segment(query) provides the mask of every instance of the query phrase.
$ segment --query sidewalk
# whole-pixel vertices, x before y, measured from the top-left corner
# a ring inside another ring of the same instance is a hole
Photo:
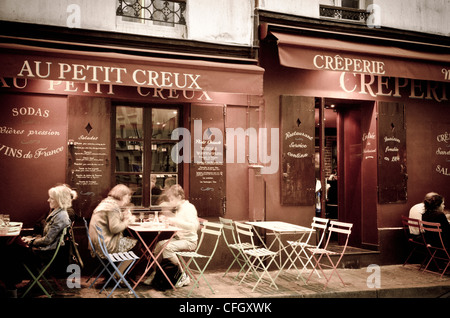
[[[391,265],[378,267],[374,271],[367,268],[353,269],[338,269],[339,274],[346,283],[344,287],[338,277],[334,274],[327,288],[323,286],[324,278],[318,278],[315,273],[306,285],[301,279],[296,279],[296,272],[292,270],[282,274],[277,280],[278,290],[263,281],[252,293],[253,282],[245,281],[240,284],[238,280],[232,280],[238,272],[230,272],[223,278],[223,272],[208,272],[205,276],[215,292],[213,295],[204,281],[200,279],[200,287],[194,289],[190,299],[240,299],[315,298],[450,298],[450,276],[446,275],[441,279],[439,275],[431,273],[421,273],[416,265]],[[90,283],[86,283],[86,277],[81,277],[81,288],[67,288],[64,279],[59,282],[65,289],[56,293],[52,298],[106,298],[107,293],[99,293],[103,281],[98,282],[93,288],[88,288]],[[193,284],[174,290],[158,291],[142,284],[136,288],[136,292],[140,298],[176,299],[187,298],[192,285]],[[117,290],[110,297],[117,298],[134,298],[125,287]],[[45,298],[37,287],[31,297],[38,298]],[[304,277],[309,276],[309,271],[304,273]]]

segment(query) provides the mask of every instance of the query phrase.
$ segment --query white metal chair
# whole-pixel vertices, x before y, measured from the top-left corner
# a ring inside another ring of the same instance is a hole
[[[254,236],[253,227],[247,224],[235,221],[236,230],[239,244],[243,245],[242,244],[250,242],[251,248],[242,250],[244,256],[247,261],[248,268],[241,280],[240,285],[251,271],[258,278],[255,284],[252,289],[253,292],[259,284],[263,279],[265,275],[269,278],[270,286],[274,286],[277,290],[278,288],[273,277],[270,275],[269,268],[275,259],[278,253],[256,245],[253,238]]]
[[[52,264],[55,260],[61,247],[67,233],[67,228],[64,228],[60,235],[59,240],[58,238],[58,243],[50,260],[43,266],[37,269],[37,275],[35,275],[28,265],[24,264],[23,265],[26,270],[32,278],[32,282],[22,296],[22,298],[25,297],[35,284],[37,284],[47,297],[52,298],[48,292],[40,282],[41,279],[45,281],[48,286],[54,291],[52,287],[47,279],[44,274],[48,271]]]
[[[203,278],[213,294],[215,293],[204,275],[204,273],[215,254],[222,231],[223,225],[218,223],[205,221],[201,230],[201,236],[195,251],[185,251],[175,252],[183,268],[184,273],[192,279],[193,285],[188,295],[189,298],[195,287],[198,287],[200,278]],[[209,252],[204,252],[206,244],[203,243],[207,240]],[[195,264],[195,268],[191,268],[191,264]],[[197,271],[198,277],[193,273]],[[182,276],[178,279],[181,280]],[[202,264],[200,263],[202,259]]]
[[[423,230],[424,239],[426,246],[429,251],[431,256],[430,259],[425,267],[424,271],[432,272],[440,274],[441,279],[450,265],[450,256],[442,237],[442,231],[440,223],[429,222],[425,221],[420,221],[420,229]],[[433,260],[437,267],[437,272],[428,269]],[[442,269],[439,267],[438,262],[442,262],[445,267]]]
[[[298,275],[297,280],[300,276],[303,280],[302,274],[309,264],[314,268],[314,264],[312,262],[312,254],[308,254],[306,250],[308,248],[317,248],[321,246],[325,236],[328,225],[329,219],[321,218],[317,217],[313,217],[313,222],[311,223],[311,227],[314,231],[309,232],[307,238],[301,241],[300,240],[292,241],[286,241],[291,246],[292,250],[289,256],[290,257],[295,254],[295,258],[292,263],[288,269],[295,265],[295,261],[297,260],[302,264],[302,269]],[[314,244],[310,243],[313,232],[316,236],[316,243]],[[318,272],[315,268],[314,270],[319,277],[320,277]],[[304,262],[304,258],[306,261]]]
[[[349,238],[353,224],[349,223],[342,222],[336,221],[330,221],[330,225],[328,228],[328,235],[326,243],[324,248],[317,247],[313,248],[308,248],[308,250],[311,254],[314,260],[315,264],[314,269],[318,268],[323,275],[327,282],[323,285],[325,290],[334,273],[337,275],[345,287],[345,283],[339,274],[337,268],[344,255],[345,251],[347,247]],[[329,249],[329,245],[332,235],[337,233],[338,235],[340,234],[345,236],[345,244],[341,247],[339,252],[333,251]],[[324,271],[322,267],[332,268],[331,272],[328,277]],[[308,277],[307,282],[309,281],[314,271],[313,269]],[[339,258],[336,260],[334,262],[332,256]],[[325,262],[322,262],[325,255],[326,257]],[[327,259],[329,263],[325,263]]]
[[[223,228],[222,235],[226,244],[230,251],[233,256],[233,260],[226,271],[223,276],[226,276],[229,271],[236,262],[240,270],[234,278],[234,280],[241,274],[247,265],[247,262],[243,254],[243,250],[248,249],[253,247],[250,243],[244,243],[240,244],[237,239],[235,230],[235,226],[233,220],[219,217],[221,224],[223,224]]]
[[[110,276],[100,292],[100,293],[107,288],[106,287],[114,276],[115,275],[119,278],[111,291],[107,297],[108,299],[119,285],[122,281],[126,286],[133,294],[137,298],[139,298],[125,277],[128,272],[133,265],[139,257],[135,255],[132,251],[126,252],[113,253],[109,253],[107,249],[101,227],[96,226],[96,230],[98,235],[99,244],[102,251],[106,258],[109,262],[114,271]],[[119,268],[123,262],[130,262],[122,274]]]

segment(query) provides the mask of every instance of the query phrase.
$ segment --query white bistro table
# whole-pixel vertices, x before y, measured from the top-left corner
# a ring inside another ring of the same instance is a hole
[[[313,229],[306,227],[288,223],[280,221],[249,221],[245,223],[252,225],[256,233],[262,244],[268,249],[273,251],[278,252],[279,260],[277,264],[278,268],[278,272],[274,280],[276,280],[288,263],[289,264],[288,268],[295,267],[298,271],[298,269],[294,262],[296,260],[291,258],[291,253],[288,252],[287,248],[289,245],[284,243],[282,239],[282,235],[296,235],[298,236],[297,240],[301,241],[305,239],[305,235],[315,231]],[[259,232],[258,229],[262,229],[265,230],[266,235],[274,235],[274,239],[268,247]],[[282,251],[286,256],[284,263],[282,260]],[[276,243],[278,243],[278,250],[277,248]]]

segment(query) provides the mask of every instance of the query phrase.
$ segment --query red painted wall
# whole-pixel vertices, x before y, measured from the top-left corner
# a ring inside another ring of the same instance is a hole
[[[25,227],[33,226],[38,219],[49,211],[48,198],[48,189],[59,183],[65,183],[65,165],[67,152],[67,132],[66,101],[65,97],[28,95],[0,94],[0,125],[1,129],[0,138],[0,174],[1,178],[0,201],[0,214],[10,214],[12,221],[23,221]]]

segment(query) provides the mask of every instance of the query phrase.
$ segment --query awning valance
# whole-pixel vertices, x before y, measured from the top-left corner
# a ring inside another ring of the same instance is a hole
[[[53,80],[58,81],[71,81],[100,84],[149,87],[164,89],[186,90],[257,95],[263,95],[263,69],[255,65],[232,63],[223,63],[207,61],[161,58],[109,52],[91,52],[35,47],[17,44],[1,43],[0,48],[0,57],[2,64],[0,71],[0,77]]]
[[[280,63],[284,66],[304,69],[359,73],[384,76],[439,81],[450,81],[450,54],[444,54],[414,51],[401,48],[351,42],[327,38],[320,38],[302,35],[271,31],[270,33],[277,38]]]

